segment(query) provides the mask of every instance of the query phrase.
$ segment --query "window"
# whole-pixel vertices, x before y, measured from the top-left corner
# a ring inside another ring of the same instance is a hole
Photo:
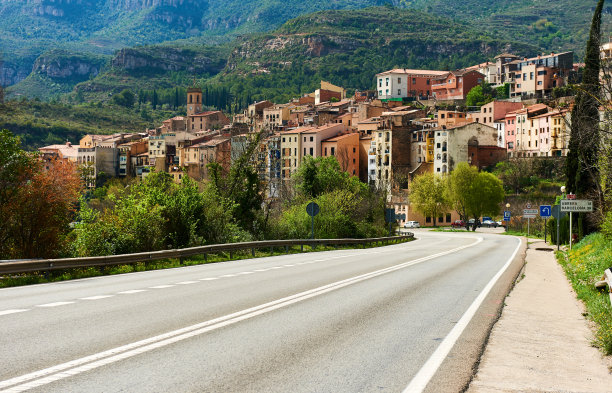
[[[389,86],[389,78],[386,78],[386,86]]]
[[[532,72],[530,72],[530,80],[533,80],[534,78],[534,73]]]
[[[306,154],[306,148],[303,148],[303,153],[305,157]]]
[[[331,147],[331,155],[334,156],[335,154],[335,147]],[[311,155],[312,153],[312,147],[311,149]]]
[[[311,147],[309,151],[311,156],[315,155],[314,154],[313,148]],[[332,150],[333,152],[333,148],[332,146]]]
[[[313,142],[314,139],[312,135],[310,138],[310,142]]]
[[[398,77],[398,83],[400,83],[401,85],[402,79],[401,81],[401,77]]]
[[[401,96],[401,89],[398,89],[397,91],[397,95],[400,96]]]
[[[538,83],[538,86],[542,86],[542,81],[538,81],[537,85]]]
[[[356,149],[354,146],[353,151],[353,153],[356,153]]]
[[[430,85],[430,81],[431,80],[427,79],[426,84],[429,85]]]
[[[427,216],[429,217],[426,217],[426,223],[431,223],[431,217]]]
[[[352,161],[353,161],[353,164],[357,163],[356,162],[356,160],[354,157]]]
[[[416,78],[413,78],[412,81],[413,84],[416,84]]]
[[[283,137],[282,140],[283,144],[285,141],[285,137]]]
[[[452,214],[448,213],[446,215],[446,222],[449,223],[451,222],[451,215]]]
[[[382,87],[382,82],[383,84],[382,79],[383,78],[379,79],[379,87]]]
[[[325,147],[324,150],[324,155],[327,156],[327,147]]]

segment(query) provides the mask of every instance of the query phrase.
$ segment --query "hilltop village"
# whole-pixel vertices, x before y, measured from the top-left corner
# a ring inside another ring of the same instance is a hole
[[[498,162],[514,157],[530,159],[567,156],[572,97],[552,101],[553,92],[568,85],[578,77],[581,65],[573,63],[573,52],[543,54],[524,59],[508,53],[497,55],[493,61],[454,71],[394,69],[375,75],[376,91],[358,91],[349,99],[344,88],[322,81],[319,90],[286,103],[256,102],[232,118],[220,111],[206,110],[201,88],[188,88],[186,115],[165,120],[159,127],[141,132],[110,135],[86,135],[76,144],[69,143],[39,148],[47,162],[67,160],[88,168],[88,186],[93,187],[98,176],[142,178],[152,171],[166,171],[179,183],[185,174],[199,181],[209,181],[208,164],[216,161],[226,173],[255,140],[257,145],[251,159],[265,185],[265,198],[281,199],[291,178],[305,157],[336,157],[343,171],[387,193],[389,205],[399,213],[406,213],[406,220],[416,220],[431,226],[431,217],[422,217],[411,209],[405,193],[415,175],[430,172],[442,175],[450,172],[462,161],[481,169],[494,167]],[[483,86],[505,92],[503,96],[480,106],[465,106],[471,89]],[[454,213],[442,218],[445,224],[458,218]]]

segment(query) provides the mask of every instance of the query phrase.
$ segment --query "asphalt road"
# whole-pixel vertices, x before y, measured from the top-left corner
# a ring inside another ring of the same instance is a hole
[[[445,391],[461,390],[471,371],[500,303],[520,264],[520,240],[511,237],[487,234],[417,232],[418,241],[366,250],[348,250],[300,254],[112,276],[0,290],[0,392],[397,392],[430,390],[443,385]]]

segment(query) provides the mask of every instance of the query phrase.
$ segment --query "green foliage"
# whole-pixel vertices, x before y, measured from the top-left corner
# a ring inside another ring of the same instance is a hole
[[[496,88],[496,98],[501,100],[510,98],[510,85],[509,83],[505,83],[505,84]]]
[[[315,218],[315,234],[317,238],[358,238],[374,236],[381,236],[385,234],[384,211],[384,198],[359,180],[341,171],[340,166],[335,157],[319,158],[306,157],[303,163],[293,177],[296,193],[292,199],[286,202],[286,207],[272,225],[271,232],[273,237],[284,238],[306,238],[310,236],[311,219],[306,212],[306,206],[313,201],[319,204],[321,211]]]
[[[436,175],[432,173],[426,173],[415,178],[410,184],[410,191],[409,198],[411,203],[415,209],[426,217],[433,217],[435,227],[437,217],[449,209],[451,205],[449,198],[449,191],[447,179]]]
[[[601,234],[595,233],[584,238],[581,242],[574,246],[572,251],[565,253],[559,253],[557,256],[580,300],[584,302],[588,313],[587,317],[597,325],[597,331],[594,342],[606,355],[612,354],[612,310],[607,293],[597,290],[594,284],[601,279],[605,270],[610,267],[610,262],[612,258],[612,243]]]
[[[466,163],[459,163],[454,171],[451,173],[449,181],[449,192],[450,198],[456,210],[463,219],[471,217],[478,219],[483,216],[498,216],[500,209],[500,204],[503,200],[505,195],[502,183],[497,177],[492,174],[484,172],[479,173],[477,168],[470,166]]]
[[[104,192],[93,194],[101,199],[81,202],[80,222],[75,231],[75,238],[73,244],[74,254],[78,256],[107,255],[190,247],[210,243],[221,243],[251,240],[251,236],[238,226],[232,214],[237,208],[236,204],[219,194],[215,184],[204,185],[201,192],[199,185],[187,176],[183,176],[183,181],[179,184],[174,183],[171,176],[164,172],[155,172],[148,175],[144,180],[135,182],[125,187],[114,185],[104,187]]]
[[[471,89],[468,93],[466,97],[466,106],[470,107],[477,106],[481,106],[493,101],[492,91],[489,86],[485,89],[482,85],[477,85]]]
[[[612,211],[609,211],[606,215],[602,224],[601,229],[602,234],[607,238],[607,239],[612,240]]]
[[[124,89],[122,92],[117,94],[112,97],[112,101],[114,104],[128,108],[132,108],[134,106],[135,100],[135,96],[130,90]]]

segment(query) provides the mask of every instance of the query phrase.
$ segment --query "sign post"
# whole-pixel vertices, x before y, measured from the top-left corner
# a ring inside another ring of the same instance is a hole
[[[531,218],[535,218],[538,214],[539,213],[538,209],[531,209],[531,205],[527,204],[528,208],[523,210],[523,217],[528,219],[528,223],[527,238],[529,238],[530,232],[530,220]]]
[[[560,205],[554,205],[556,206],[552,206],[552,215],[555,219],[556,221],[557,237],[557,243],[556,241],[557,247],[557,251],[559,251],[560,247],[560,222],[561,218],[565,216],[565,212],[561,212]]]
[[[392,223],[396,221],[396,216],[395,209],[390,208],[386,208],[388,209],[385,209],[385,218],[386,220],[389,224],[389,236],[392,236]]]
[[[547,219],[551,217],[552,211],[552,206],[548,205],[540,205],[540,215],[543,219],[544,217],[545,239],[545,244],[547,241]]]
[[[509,226],[511,218],[511,212],[509,211],[504,211],[504,216],[503,221],[507,222],[506,223],[506,232],[508,232],[509,228]]]
[[[593,202],[590,200],[576,200],[574,194],[568,194],[568,199],[561,200],[560,208],[562,212],[570,212],[570,240],[569,238],[570,251],[572,248],[572,220],[573,212],[593,212]],[[571,195],[574,198],[570,198]]]
[[[312,202],[307,205],[306,209],[307,213],[311,216],[311,239],[314,239],[314,217],[319,214],[320,210],[320,208],[318,204],[314,202]]]

